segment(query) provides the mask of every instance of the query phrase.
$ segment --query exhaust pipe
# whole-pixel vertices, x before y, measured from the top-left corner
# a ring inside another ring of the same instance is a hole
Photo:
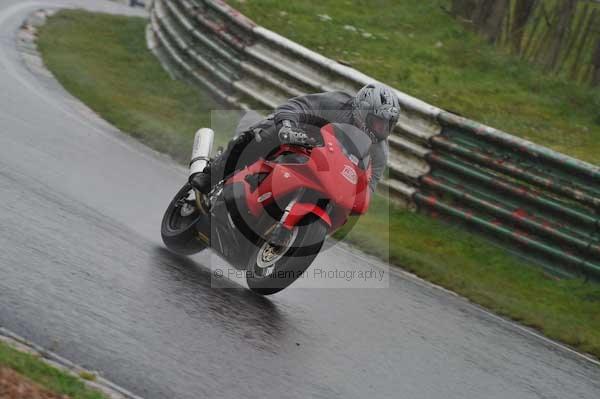
[[[207,128],[202,128],[196,132],[195,136],[190,164],[190,176],[203,171],[208,164],[210,159],[210,154],[212,150],[214,138],[214,130]]]

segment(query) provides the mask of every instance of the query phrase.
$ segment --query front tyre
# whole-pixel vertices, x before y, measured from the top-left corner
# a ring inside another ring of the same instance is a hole
[[[182,255],[190,255],[201,251],[206,248],[206,244],[200,240],[197,232],[196,225],[203,214],[197,208],[194,189],[187,183],[176,195],[171,202],[164,215],[161,226],[161,235],[164,243],[169,250]]]
[[[308,217],[301,226],[296,226],[292,231],[287,242],[280,245],[275,245],[266,240],[262,240],[258,242],[255,249],[250,256],[247,271],[247,284],[251,290],[262,295],[270,295],[278,292],[289,286],[305,272],[319,252],[327,235],[328,227],[319,217]]]

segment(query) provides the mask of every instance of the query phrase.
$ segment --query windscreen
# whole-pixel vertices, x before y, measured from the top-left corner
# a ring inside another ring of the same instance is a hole
[[[333,124],[334,130],[337,139],[340,143],[349,158],[355,157],[360,163],[361,168],[365,169],[368,166],[370,149],[372,142],[368,136],[355,126],[346,124]]]

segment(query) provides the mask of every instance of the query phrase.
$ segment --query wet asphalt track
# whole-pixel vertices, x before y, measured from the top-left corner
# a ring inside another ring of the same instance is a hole
[[[15,48],[15,32],[27,13],[40,5],[77,4],[90,8],[126,12],[130,10],[102,1],[31,1],[0,0],[0,324],[83,365],[101,371],[106,377],[146,398],[499,398],[600,398],[600,368],[580,356],[484,312],[460,298],[400,273],[392,272],[387,289],[290,289],[266,300],[230,282],[231,289],[211,289],[209,265],[220,262],[205,254],[188,259],[168,254],[160,243],[159,223],[164,208],[186,175],[183,170],[172,162],[131,141],[84,110],[52,80],[26,70]],[[336,247],[319,258],[316,267],[381,270],[378,262]]]

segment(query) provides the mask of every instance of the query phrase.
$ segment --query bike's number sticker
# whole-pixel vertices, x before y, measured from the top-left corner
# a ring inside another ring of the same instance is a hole
[[[352,166],[346,165],[345,164],[344,168],[341,173],[343,177],[351,183],[355,185],[357,184],[358,178],[358,177],[355,170]]]

